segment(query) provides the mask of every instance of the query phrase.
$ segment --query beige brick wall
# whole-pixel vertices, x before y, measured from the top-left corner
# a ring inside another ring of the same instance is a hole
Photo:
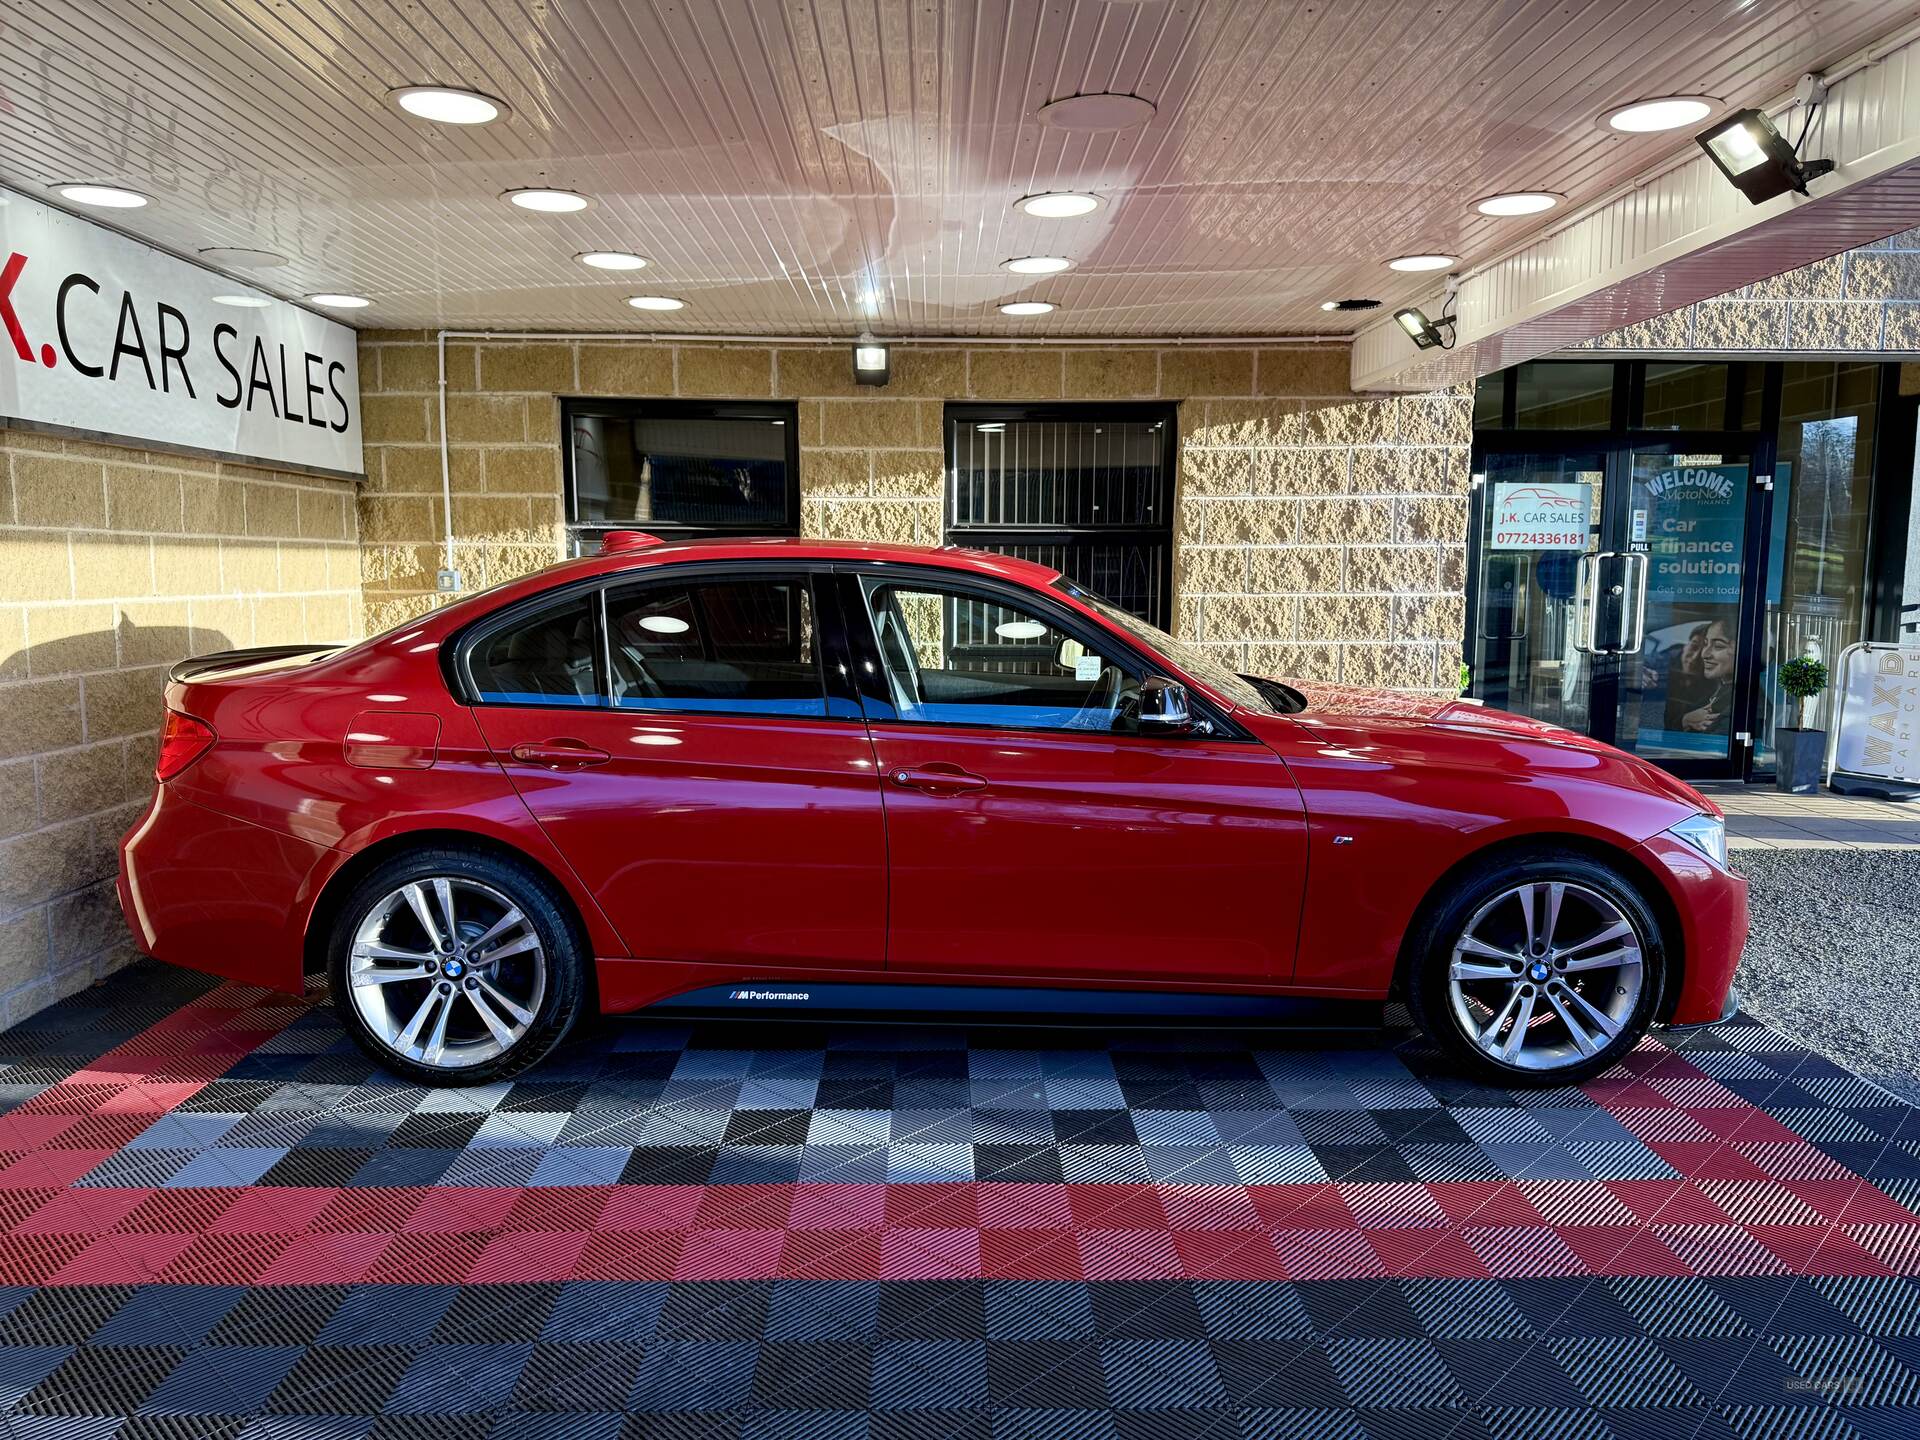
[[[165,671],[181,657],[236,646],[356,636],[360,623],[358,525],[353,484],[8,430],[0,421],[0,1025],[13,1022],[127,961],[132,948],[113,896],[115,845],[148,799]]]
[[[891,384],[880,390],[853,384],[846,346],[661,345],[612,340],[448,342],[450,458],[456,563],[470,589],[549,563],[561,552],[560,396],[780,398],[798,402],[803,531],[809,535],[933,544],[942,540],[942,415],[946,400],[1177,400],[1180,453],[1176,526],[1176,628],[1250,667],[1274,673],[1414,688],[1447,688],[1453,680],[1461,624],[1471,407],[1466,393],[1361,399],[1348,393],[1345,349],[894,347]],[[428,332],[365,332],[360,350],[368,465],[361,514],[368,628],[393,625],[430,606],[443,521],[434,345]]]
[[[1915,230],[1778,275],[1594,339],[1580,349],[1695,352],[1863,353],[1920,351],[1920,230]]]

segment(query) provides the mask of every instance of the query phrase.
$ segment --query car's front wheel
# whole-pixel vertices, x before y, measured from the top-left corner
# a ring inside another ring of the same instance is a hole
[[[1469,1072],[1503,1085],[1553,1085],[1579,1082],[1607,1069],[1638,1042],[1657,1013],[1665,981],[1665,954],[1659,921],[1634,882],[1617,868],[1585,855],[1545,853],[1495,859],[1463,875],[1415,934],[1408,998],[1417,1023],[1442,1050]]]
[[[586,956],[549,882],[528,867],[504,858],[457,849],[435,848],[394,857],[361,879],[337,914],[329,950],[329,977],[334,1004],[347,1031],[365,1053],[390,1071],[429,1085],[477,1085],[516,1075],[548,1053],[569,1031],[583,1003]]]

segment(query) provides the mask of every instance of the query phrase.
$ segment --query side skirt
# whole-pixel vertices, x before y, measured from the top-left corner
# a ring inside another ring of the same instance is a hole
[[[1192,1019],[1237,1020],[1293,1028],[1346,1031],[1379,1029],[1384,1019],[1382,1002],[1289,996],[1053,988],[788,981],[761,981],[699,988],[662,999],[635,1014],[690,1011],[757,1014],[844,1012],[905,1021],[934,1016],[946,1019],[985,1017],[1002,1024],[1027,1019],[1046,1024],[1077,1016],[1157,1022]]]

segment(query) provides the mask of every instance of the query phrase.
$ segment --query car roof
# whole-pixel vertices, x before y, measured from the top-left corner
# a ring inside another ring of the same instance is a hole
[[[649,537],[615,551],[566,560],[466,597],[434,613],[432,619],[450,628],[479,614],[568,583],[700,562],[754,560],[766,562],[830,560],[853,564],[911,564],[1006,579],[1033,587],[1046,587],[1061,577],[1059,570],[1013,556],[952,546],[937,547],[798,537],[757,537],[654,540]]]

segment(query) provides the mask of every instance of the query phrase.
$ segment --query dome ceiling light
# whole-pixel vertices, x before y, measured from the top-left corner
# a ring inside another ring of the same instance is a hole
[[[1655,133],[1693,125],[1711,115],[1722,103],[1712,97],[1696,95],[1682,95],[1639,100],[1607,111],[1599,119],[1600,125],[1618,132],[1632,134]]]
[[[441,124],[467,126],[491,123],[509,112],[505,102],[479,92],[451,87],[422,85],[404,87],[390,91],[388,98],[402,110],[413,116]]]
[[[519,208],[540,213],[571,213],[585,210],[593,203],[590,197],[571,191],[542,188],[524,188],[504,192],[503,197]]]
[[[1046,219],[1059,219],[1079,217],[1097,211],[1104,203],[1100,196],[1087,192],[1060,191],[1028,195],[1016,202],[1018,209],[1032,217]]]
[[[99,208],[124,209],[140,208],[149,204],[149,197],[142,193],[117,186],[89,183],[64,183],[54,187],[61,196],[74,203]]]
[[[1029,256],[1015,258],[1002,262],[1001,268],[1015,274],[1030,275],[1057,274],[1073,268],[1074,261],[1065,257],[1055,256]]]
[[[631,252],[596,251],[581,253],[575,257],[579,262],[593,268],[614,271],[629,271],[645,268],[649,262],[642,256]]]
[[[1563,197],[1556,192],[1524,191],[1493,195],[1476,202],[1475,209],[1482,215],[1500,218],[1523,216],[1542,213],[1555,207]]]

